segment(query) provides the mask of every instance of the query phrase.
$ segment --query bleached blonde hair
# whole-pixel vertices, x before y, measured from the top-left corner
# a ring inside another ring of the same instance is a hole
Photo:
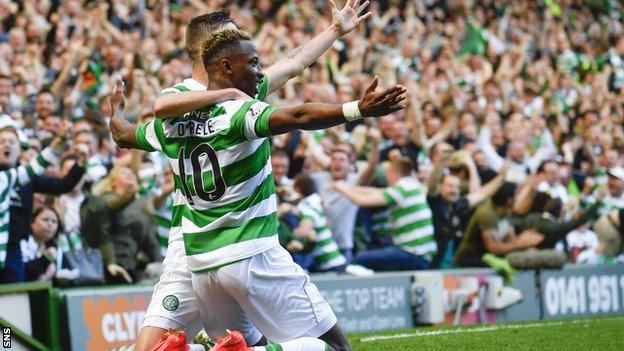
[[[212,62],[224,51],[238,46],[240,41],[251,40],[250,34],[238,29],[223,29],[213,33],[208,36],[202,45],[202,59],[206,67]]]

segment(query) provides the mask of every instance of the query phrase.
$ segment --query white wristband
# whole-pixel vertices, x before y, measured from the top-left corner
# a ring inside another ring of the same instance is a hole
[[[358,106],[359,102],[359,100],[348,102],[342,105],[342,109],[344,117],[346,120],[351,121],[357,120],[362,118],[362,116]]]

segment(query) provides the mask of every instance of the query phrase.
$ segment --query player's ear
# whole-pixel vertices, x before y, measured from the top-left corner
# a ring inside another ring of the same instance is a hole
[[[220,62],[220,67],[222,71],[223,72],[228,75],[232,75],[233,73],[232,64],[230,60],[226,59],[222,59]]]

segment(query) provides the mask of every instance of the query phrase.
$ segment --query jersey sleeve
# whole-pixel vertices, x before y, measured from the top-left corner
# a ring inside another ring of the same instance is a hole
[[[260,101],[254,101],[240,117],[240,119],[237,124],[239,129],[248,140],[263,138],[270,136],[269,121],[269,116],[277,107],[265,103]]]
[[[266,98],[268,94],[269,81],[269,77],[265,74],[258,86],[258,93],[256,97],[257,100],[264,101]]]
[[[165,88],[162,90],[161,91],[158,96],[161,96],[169,94],[187,91],[189,91],[189,89],[183,85],[182,84],[178,84],[178,85],[171,87]]]
[[[494,214],[488,211],[486,207],[484,207],[477,210],[475,214],[476,219],[479,229],[483,231],[488,230],[497,230],[498,226],[499,218]]]
[[[396,186],[392,187],[389,187],[385,189],[382,193],[383,196],[391,207],[391,205],[396,205],[399,201],[401,196],[399,191]]]
[[[49,147],[42,151],[40,155],[35,158],[28,164],[19,166],[13,169],[10,169],[5,172],[1,178],[0,182],[0,186],[3,189],[10,188],[17,184],[23,186],[31,182],[33,178],[44,173],[45,169],[52,163],[58,163],[58,158],[52,149]]]
[[[162,151],[161,141],[164,139],[164,135],[162,133],[162,119],[155,119],[151,121],[144,123],[140,123],[137,127],[135,136],[138,143],[141,149],[149,152],[158,151]]]

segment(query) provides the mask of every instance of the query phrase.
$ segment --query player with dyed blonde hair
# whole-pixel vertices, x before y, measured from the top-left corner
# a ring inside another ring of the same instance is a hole
[[[210,107],[204,119],[193,115],[169,121],[158,119],[145,124],[133,125],[121,118],[123,111],[118,83],[111,101],[115,112],[111,121],[111,131],[119,146],[161,151],[166,154],[178,179],[176,195],[182,215],[172,221],[181,227],[185,250],[200,313],[207,332],[211,337],[224,335],[226,330],[240,330],[250,345],[259,338],[258,330],[271,341],[280,343],[255,350],[351,350],[348,342],[337,323],[334,313],[309,278],[277,241],[277,217],[275,188],[271,170],[269,137],[298,129],[313,130],[326,128],[361,118],[382,116],[403,108],[405,88],[396,86],[381,92],[375,92],[378,81],[376,77],[361,100],[339,105],[312,103],[287,108],[272,106],[257,100],[230,100]],[[235,88],[250,96],[258,95],[258,85],[265,76],[259,66],[256,49],[246,33],[233,29],[217,31],[207,38],[203,53],[204,65],[210,79],[208,90]],[[245,350],[247,346],[238,333],[227,335],[215,349],[232,342],[241,345],[227,350]]]
[[[136,346],[136,351],[149,351],[165,334],[168,329],[173,328],[185,330],[188,335],[195,335],[202,326],[191,284],[191,274],[186,262],[180,226],[173,225],[170,231],[167,253],[163,265],[163,272],[154,290]],[[215,31],[226,28],[235,29],[236,25],[227,12],[219,11],[194,17],[187,28],[186,48],[193,62],[192,77],[164,90],[154,103],[154,112],[157,118],[180,118],[188,114],[201,115],[202,109],[224,100],[249,97],[235,88],[206,91],[209,79],[202,62],[201,47],[208,35]],[[333,23],[309,42],[295,49],[286,57],[267,69],[264,78],[259,85],[257,98],[262,100],[270,93],[280,88],[287,80],[296,76],[309,66],[333,44],[335,40],[348,33],[371,14],[360,15],[368,5],[368,0],[362,3],[358,0],[349,0],[340,11],[333,0],[329,0]],[[178,203],[170,209],[172,218],[178,220],[182,217],[181,207]],[[266,342],[258,332],[247,341],[251,344]],[[199,345],[191,345],[198,350],[203,350]]]

